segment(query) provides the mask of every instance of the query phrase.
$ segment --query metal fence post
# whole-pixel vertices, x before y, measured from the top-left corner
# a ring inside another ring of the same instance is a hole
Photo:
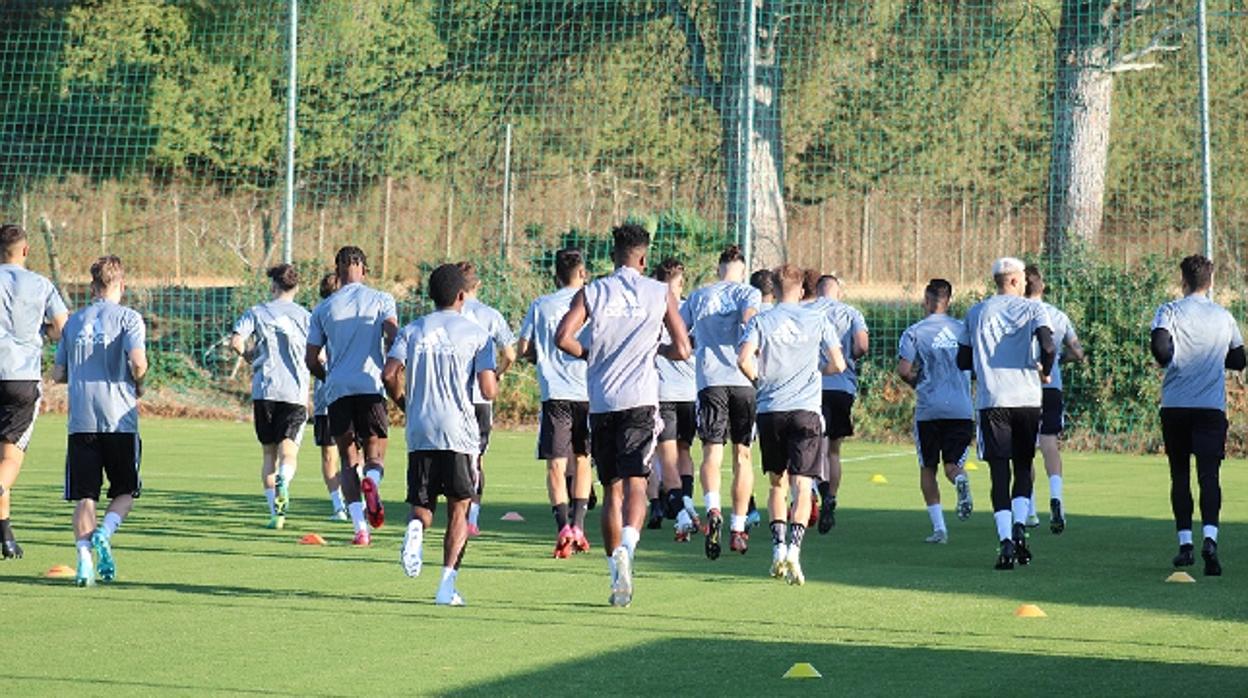
[[[742,217],[739,223],[740,234],[739,241],[743,251],[747,270],[751,268],[752,259],[753,167],[753,153],[756,69],[757,17],[756,0],[744,0],[747,7],[745,32],[746,43],[743,100],[743,126],[740,130],[743,135],[744,150],[741,160],[741,195],[743,199],[740,209]]]
[[[288,83],[286,137],[286,162],[283,219],[283,262],[289,264],[293,258],[293,229],[295,182],[295,155],[297,86],[298,0],[289,0]]]
[[[1202,226],[1204,241],[1204,255],[1211,260],[1214,255],[1213,204],[1210,132],[1208,69],[1207,5],[1206,0],[1197,0],[1197,31],[1199,78],[1199,112],[1201,136],[1202,192],[1203,213]]]

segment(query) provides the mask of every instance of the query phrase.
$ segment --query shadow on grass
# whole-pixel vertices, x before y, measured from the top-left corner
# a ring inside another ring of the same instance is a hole
[[[294,692],[220,685],[212,686],[201,684],[183,684],[168,682],[99,678],[31,676],[4,672],[0,672],[0,678],[14,690],[21,692],[24,687],[68,693],[79,693],[85,689],[88,693],[96,692],[136,690],[156,692],[178,691],[199,694],[285,696],[336,696],[340,693],[310,693],[306,691]]]

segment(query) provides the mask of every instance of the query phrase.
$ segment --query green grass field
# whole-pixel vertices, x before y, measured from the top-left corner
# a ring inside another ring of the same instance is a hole
[[[268,532],[250,424],[145,420],[144,495],[114,541],[119,581],[84,589],[42,576],[53,564],[73,564],[71,506],[60,501],[65,420],[54,416],[40,420],[18,491],[14,517],[26,559],[0,563],[0,588],[4,610],[0,677],[3,695],[272,694],[276,695],[413,694],[961,695],[1074,693],[1248,695],[1248,477],[1240,460],[1224,467],[1223,578],[1163,584],[1175,548],[1162,458],[1072,454],[1067,459],[1068,530],[1058,538],[1042,528],[1032,535],[1035,563],[1008,573],[991,570],[995,549],[985,469],[972,474],[979,511],[966,523],[949,514],[951,544],[930,547],[913,458],[903,447],[849,443],[837,528],[826,537],[811,532],[803,551],[807,585],[796,589],[768,578],[769,535],[760,531],[749,554],[707,561],[699,539],[688,545],[672,543],[670,531],[644,532],[636,563],[636,595],[631,609],[607,608],[607,571],[591,511],[592,553],[567,560],[550,559],[554,531],[530,432],[496,433],[480,539],[471,544],[459,585],[470,606],[453,610],[432,605],[440,557],[441,519],[426,550],[426,575],[408,580],[398,565],[404,490],[402,444],[391,444],[392,470],[383,488],[391,522],[375,535],[372,549],[350,549],[350,525],[324,521],[328,511],[312,445],[307,443],[286,531]],[[793,662],[811,662],[824,676],[815,682],[780,679]],[[1023,602],[1041,605],[1048,618],[1016,619],[1012,611]],[[327,548],[295,544],[308,531],[325,535]],[[510,509],[524,514],[523,524],[498,521]],[[889,484],[869,484],[874,473],[885,474]]]

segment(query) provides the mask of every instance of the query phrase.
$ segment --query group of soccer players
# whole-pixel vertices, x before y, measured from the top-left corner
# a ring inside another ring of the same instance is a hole
[[[789,264],[749,275],[742,252],[733,245],[720,255],[717,280],[683,298],[685,269],[679,259],[662,260],[647,277],[650,234],[636,225],[613,230],[615,272],[591,281],[581,252],[561,249],[555,259],[556,291],[532,302],[516,338],[499,312],[476,299],[480,283],[472,263],[443,264],[426,279],[433,311],[400,329],[394,297],[367,285],[367,258],[357,246],[338,250],[333,273],[320,280],[321,301],[311,313],[293,301],[301,280],[290,264],[269,269],[273,298],[249,309],[234,326],[229,345],[252,362],[255,432],[262,446],[262,479],[273,529],[283,527],[311,390],[314,430],[334,518],[353,522],[355,546],[367,546],[386,518],[381,493],[389,426],[386,396],[406,415],[408,513],[399,562],[410,577],[422,571],[424,536],[441,497],[448,511],[437,605],[463,605],[456,581],[469,537],[476,534],[493,400],[507,368],[520,356],[536,363],[542,403],[536,456],[547,463],[547,487],[556,527],[555,558],[589,550],[583,523],[593,497],[592,467],[603,488],[602,535],[610,572],[610,605],[628,606],[633,596],[633,562],[641,531],[674,517],[676,541],[703,533],[707,558],[720,556],[724,522],[718,477],[728,441],[733,444],[729,550],[745,554],[760,514],[754,504],[751,443],[758,439],[768,491],[772,576],[802,585],[801,548],[809,525],[827,533],[835,524],[842,440],[852,434],[858,363],[868,351],[869,332],[862,313],[841,301],[838,279]],[[974,508],[965,462],[972,438],[989,467],[1000,570],[1031,562],[1026,530],[1036,522],[1032,464],[1038,446],[1049,476],[1050,529],[1060,534],[1066,526],[1057,438],[1062,428],[1061,363],[1084,360],[1083,348],[1066,314],[1044,302],[1040,271],[1008,256],[992,265],[996,293],[970,308],[963,321],[949,316],[952,285],[934,278],[924,291],[925,318],[905,330],[898,346],[897,374],[917,391],[914,431],[922,492],[932,524],[931,544],[948,541],[938,482],[941,466],[957,492],[956,514],[966,520]],[[121,259],[103,256],[91,266],[93,302],[71,316],[51,282],[23,268],[30,247],[20,226],[0,226],[0,423],[0,539],[4,558],[22,556],[9,522],[9,498],[38,410],[42,337],[58,341],[52,378],[70,383],[65,498],[74,502],[79,585],[115,578],[111,539],[141,492],[137,404],[147,367],[143,319],[120,303],[125,289]],[[1209,298],[1213,263],[1194,255],[1181,263],[1184,298],[1160,307],[1152,328],[1152,354],[1165,370],[1161,413],[1180,548],[1175,566],[1194,565],[1189,459],[1196,456],[1206,575],[1221,574],[1217,545],[1220,492],[1218,474],[1226,438],[1224,371],[1246,366],[1242,337],[1232,316]],[[701,478],[705,523],[694,505],[692,446],[695,435],[702,443]],[[110,503],[101,525],[95,511],[105,475]]]

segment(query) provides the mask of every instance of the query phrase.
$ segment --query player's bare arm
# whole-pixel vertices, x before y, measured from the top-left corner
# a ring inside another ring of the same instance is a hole
[[[825,352],[826,362],[821,372],[825,375],[836,375],[846,370],[848,366],[841,349],[839,345],[834,345],[827,348]]]
[[[758,374],[755,359],[758,348],[754,342],[750,341],[745,341],[741,346],[738,352],[737,364],[743,374],[752,382],[756,382],[758,378]]]
[[[914,365],[911,361],[904,359],[899,359],[896,369],[896,372],[902,380],[912,387],[916,385],[918,381],[918,373]]]
[[[130,375],[134,385],[136,395],[141,396],[144,391],[144,380],[149,367],[147,356],[144,348],[136,348],[129,351],[128,360],[130,371]]]
[[[589,351],[578,341],[578,334],[588,320],[588,313],[583,290],[578,292],[573,298],[568,311],[560,322],[556,332],[555,343],[560,350],[578,359],[586,359]]]
[[[61,313],[54,316],[51,322],[44,325],[45,336],[52,341],[59,341],[62,335],[65,326],[68,320],[68,313]]]
[[[664,317],[664,322],[671,340],[668,344],[662,345],[658,348],[658,355],[673,361],[683,361],[691,355],[692,346],[686,326],[680,315],[678,301],[673,293],[669,290],[667,296],[667,306]],[[750,311],[754,309],[746,309]]]
[[[405,375],[404,364],[399,360],[389,357],[383,367],[381,378],[387,394],[400,410],[406,411],[404,381]]]
[[[861,358],[866,355],[869,349],[869,333],[861,329],[853,335],[852,342],[852,357],[856,360]]]
[[[314,345],[309,343],[306,347],[305,354],[305,364],[312,375],[323,382],[326,378],[325,364],[322,358],[322,346]]]
[[[392,316],[385,319],[382,326],[383,334],[383,345],[386,352],[390,350],[397,336],[399,326],[397,317]]]
[[[498,392],[498,377],[496,372],[492,370],[478,372],[477,377],[478,385],[482,394],[486,399],[491,400],[496,399]]]

